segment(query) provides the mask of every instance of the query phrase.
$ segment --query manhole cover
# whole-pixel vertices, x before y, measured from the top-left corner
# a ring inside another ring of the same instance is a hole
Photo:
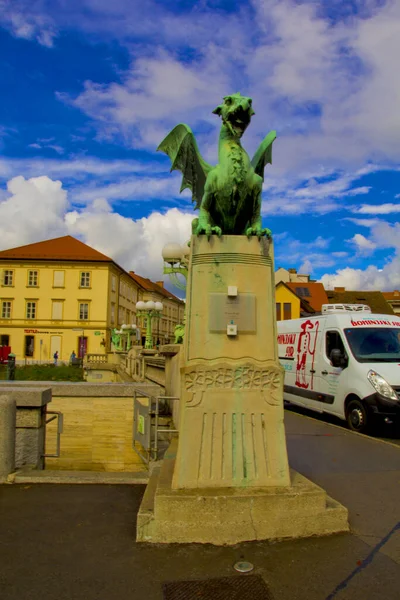
[[[257,575],[247,575],[206,580],[184,581],[176,581],[163,584],[164,600],[195,600],[199,599],[204,600],[274,600],[272,595],[262,578]]]

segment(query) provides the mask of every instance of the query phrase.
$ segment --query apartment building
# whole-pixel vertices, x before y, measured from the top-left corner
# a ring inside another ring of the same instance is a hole
[[[161,318],[153,320],[152,325],[152,333],[154,342],[158,344],[171,343],[174,341],[174,329],[177,324],[183,323],[185,305],[184,301],[177,297],[166,289],[163,281],[152,282],[151,280],[141,277],[133,271],[128,272],[131,277],[142,290],[140,299],[144,301],[152,300],[163,304],[163,310]],[[138,325],[141,327],[142,341],[144,345],[145,331],[145,318],[138,319]]]
[[[108,257],[71,236],[65,236],[0,252],[0,346],[10,346],[18,361],[50,361],[57,350],[60,361],[68,361],[73,350],[79,358],[88,353],[106,353],[110,348],[110,332],[112,328],[136,322],[136,303],[139,298],[139,286],[128,273]]]

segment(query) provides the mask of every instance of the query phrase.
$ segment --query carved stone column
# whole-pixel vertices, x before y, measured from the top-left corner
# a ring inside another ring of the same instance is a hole
[[[272,243],[267,240],[242,236],[205,237],[192,237],[187,294],[187,310],[183,366],[181,372],[181,395],[180,436],[172,487],[176,489],[211,487],[247,487],[290,486],[290,481],[283,420],[283,370],[278,361],[276,340],[274,267]]]

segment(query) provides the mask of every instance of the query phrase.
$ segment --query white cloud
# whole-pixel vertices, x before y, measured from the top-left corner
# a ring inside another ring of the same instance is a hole
[[[269,175],[269,171],[264,186],[264,200],[262,206],[262,213],[266,215],[282,214],[301,214],[305,213],[324,214],[346,208],[346,204],[341,199],[352,196],[367,194],[371,188],[366,186],[352,187],[365,173],[360,174],[360,170],[343,174],[333,171],[320,173],[316,168],[313,173],[309,171],[307,180],[299,183],[293,175],[283,178]],[[324,180],[319,179],[323,176]]]
[[[381,269],[374,265],[370,265],[365,269],[356,269],[348,267],[339,270],[332,274],[325,274],[319,279],[327,289],[332,289],[337,286],[342,286],[349,290],[365,290],[392,291],[399,288],[400,284],[400,259],[397,255],[386,265]]]
[[[10,31],[15,37],[30,40],[34,40],[46,47],[53,47],[53,41],[57,34],[54,22],[46,13],[44,7],[40,1],[35,4],[40,5],[35,8],[31,2],[27,2],[23,0],[0,0],[0,23]]]
[[[4,200],[0,202],[0,246],[4,249],[60,235],[64,230],[64,216],[67,205],[67,194],[60,181],[53,181],[45,176],[37,177],[26,180],[21,175],[8,181],[7,188],[10,196]]]
[[[313,271],[313,267],[311,261],[308,259],[307,259],[300,265],[299,270],[300,274],[311,274]]]
[[[122,135],[128,145],[142,145],[154,150],[166,132],[178,122],[185,121],[199,133],[207,122],[207,140],[215,147],[210,130],[219,122],[210,113],[222,95],[239,89],[253,97],[256,114],[253,124],[245,138],[245,147],[252,151],[269,129],[276,128],[279,136],[274,149],[274,175],[295,174],[304,178],[304,171],[325,166],[331,171],[340,167],[354,169],[364,165],[366,160],[398,160],[400,132],[397,116],[400,90],[400,79],[393,76],[397,69],[397,57],[400,53],[400,38],[396,33],[400,24],[400,4],[396,2],[362,4],[352,16],[335,22],[324,13],[324,6],[313,2],[299,3],[292,0],[276,1],[253,0],[256,14],[244,9],[238,14],[228,15],[213,10],[204,3],[182,14],[174,13],[159,5],[156,19],[150,6],[144,7],[136,35],[145,37],[150,45],[142,45],[133,57],[131,65],[116,83],[86,82],[83,91],[73,98],[61,90],[60,97],[76,106],[92,118],[103,137]],[[114,7],[91,2],[89,11],[97,13],[92,26],[106,26],[106,15],[114,29],[118,18],[121,39],[126,39],[128,25],[123,22],[132,6],[125,1]],[[186,46],[192,58],[181,59],[177,49]],[[367,193],[367,188],[362,187],[346,195]],[[210,150],[206,147],[202,152],[206,157]],[[90,27],[86,14],[85,26]]]
[[[59,98],[76,106],[98,121],[103,135],[109,137],[121,132],[129,145],[144,145],[155,149],[169,129],[185,119],[190,121],[207,120],[217,126],[219,121],[212,113],[213,103],[217,105],[229,86],[229,78],[224,75],[220,59],[209,49],[208,56],[189,66],[161,49],[153,56],[136,58],[131,68],[125,75],[124,82],[105,85],[87,81],[83,92],[74,99],[65,94],[59,93]]]
[[[370,240],[365,237],[364,235],[358,233],[353,236],[352,240],[351,240],[361,254],[369,254],[375,250],[376,248],[376,244]]]
[[[334,286],[343,286],[350,290],[390,290],[399,289],[400,283],[400,223],[393,224],[378,220],[361,220],[361,224],[366,225],[370,228],[370,237],[368,238],[360,234],[356,234],[353,239],[360,250],[368,252],[374,250],[387,248],[395,250],[388,260],[381,266],[377,264],[370,264],[364,269],[356,269],[348,267],[338,270],[334,273],[326,273],[321,278],[322,283],[331,290]]]
[[[396,213],[400,212],[400,204],[387,203],[379,205],[363,205],[358,208],[354,208],[352,211],[361,214],[387,214]]]
[[[302,272],[306,273],[313,272],[319,268],[326,268],[334,265],[335,261],[332,257],[330,253],[325,253],[322,251],[328,249],[332,239],[327,239],[319,236],[314,240],[310,242],[305,242],[295,239],[285,232],[280,234],[274,235],[274,246],[276,267],[281,266],[285,268],[297,268]]]
[[[175,208],[164,213],[154,212],[145,218],[134,220],[113,212],[106,200],[97,198],[83,210],[70,210],[66,193],[60,181],[54,181],[45,176],[28,179],[18,176],[8,182],[9,197],[0,202],[0,248],[5,249],[69,234],[77,237],[112,258],[127,270],[134,270],[142,275],[157,279],[162,277],[162,263],[161,250],[165,244],[172,241],[182,243],[190,238],[193,213],[185,213]]]

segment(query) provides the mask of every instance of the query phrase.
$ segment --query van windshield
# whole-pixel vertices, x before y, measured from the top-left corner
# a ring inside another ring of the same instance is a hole
[[[398,328],[378,328],[374,327],[368,328],[360,329],[348,328],[344,330],[348,343],[353,354],[358,362],[400,362],[400,332]]]

